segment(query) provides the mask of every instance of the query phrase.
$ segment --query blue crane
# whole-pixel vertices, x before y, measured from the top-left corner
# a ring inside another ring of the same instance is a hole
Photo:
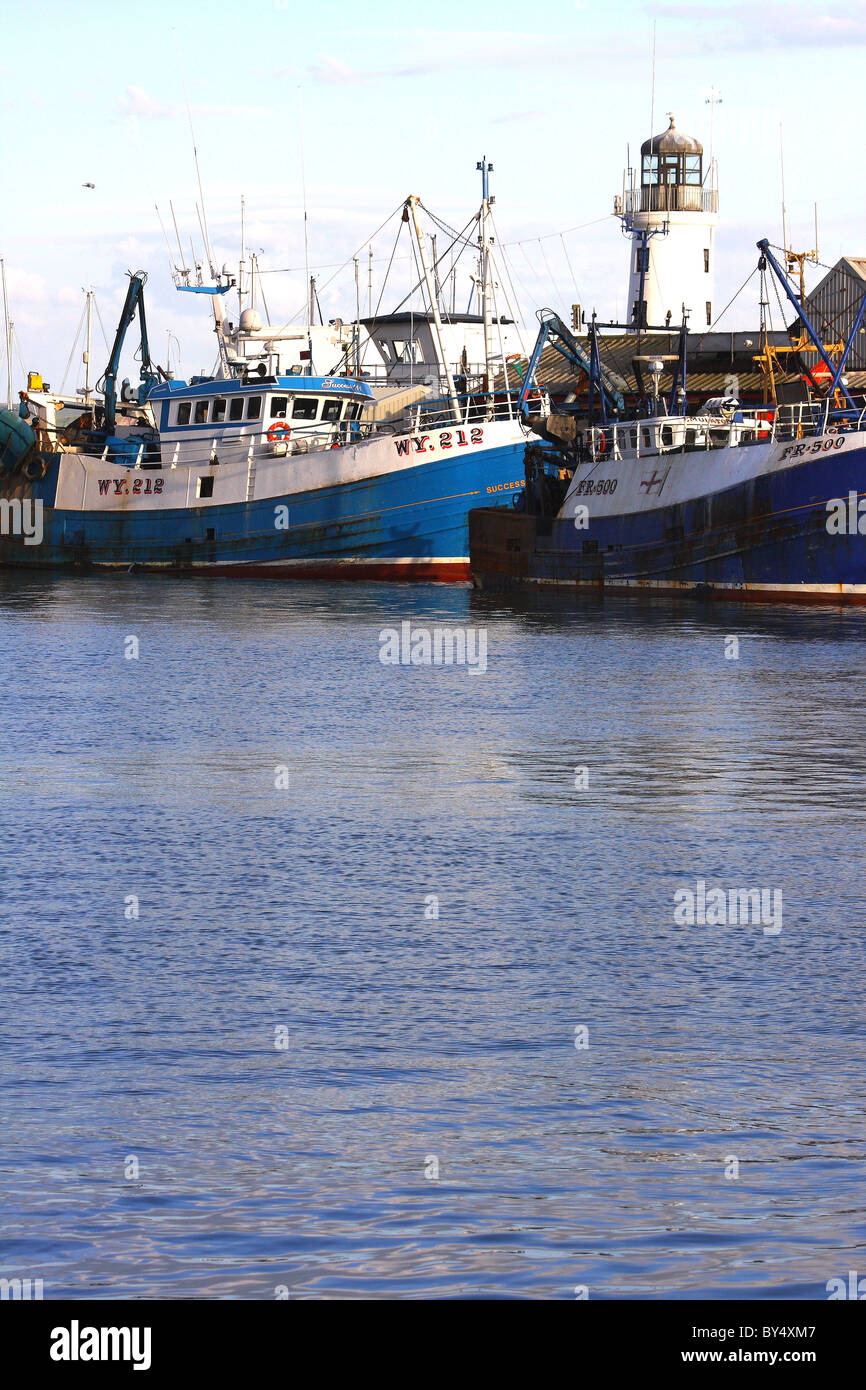
[[[518,409],[525,416],[528,397],[534,383],[535,374],[544,348],[548,344],[572,366],[586,373],[589,380],[591,408],[595,389],[599,390],[602,420],[606,424],[608,412],[618,416],[624,413],[625,404],[618,377],[601,364],[596,331],[590,332],[590,348],[588,352],[553,310],[546,308],[538,312],[540,327],[538,336],[530,358],[518,401]]]
[[[158,372],[151,361],[149,350],[143,293],[147,277],[146,272],[140,271],[129,275],[130,281],[105,373],[97,388],[104,392],[104,429],[107,434],[113,434],[116,421],[117,395],[117,376],[121,354],[128,329],[137,309],[139,318],[141,358],[141,385],[138,389],[137,397],[140,404],[144,403],[150,390],[159,380]]]

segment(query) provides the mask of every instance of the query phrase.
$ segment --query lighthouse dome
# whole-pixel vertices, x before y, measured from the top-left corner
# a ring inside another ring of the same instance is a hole
[[[653,137],[642,144],[641,149],[642,155],[658,154],[683,155],[703,155],[703,146],[699,141],[676,129],[674,116],[670,114],[670,125],[662,134]]]

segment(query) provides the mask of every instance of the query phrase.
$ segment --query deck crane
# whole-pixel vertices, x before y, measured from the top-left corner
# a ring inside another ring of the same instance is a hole
[[[137,309],[139,320],[141,357],[140,384],[136,394],[139,405],[144,403],[150,390],[159,380],[158,370],[151,361],[148,340],[143,293],[148,274],[143,271],[128,274],[130,281],[105,373],[97,388],[104,392],[104,427],[106,434],[112,435],[115,430],[117,402],[117,376],[121,354],[128,329]]]
[[[538,336],[529,361],[518,401],[518,410],[525,418],[527,414],[527,403],[544,347],[549,345],[571,365],[587,375],[590,386],[590,406],[596,387],[599,392],[602,421],[606,424],[609,413],[618,417],[625,412],[625,403],[621,388],[625,385],[618,376],[601,364],[596,331],[591,331],[589,351],[578,341],[558,315],[549,307],[538,311],[540,326]]]

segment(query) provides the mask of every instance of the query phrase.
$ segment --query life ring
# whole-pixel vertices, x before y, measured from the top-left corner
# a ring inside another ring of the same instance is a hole
[[[272,444],[285,441],[290,437],[291,431],[290,426],[283,421],[275,421],[270,427],[267,432],[267,441]]]
[[[23,466],[22,471],[25,478],[29,481],[38,481],[44,478],[47,472],[47,465],[43,458],[37,456],[26,461]]]
[[[605,433],[603,430],[599,432],[597,439],[597,450],[600,456],[603,458],[607,451],[607,438]]]

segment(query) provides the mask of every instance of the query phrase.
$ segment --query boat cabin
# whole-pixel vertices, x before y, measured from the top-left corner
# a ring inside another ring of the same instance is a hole
[[[351,378],[294,376],[263,376],[252,382],[222,379],[193,378],[191,382],[167,381],[151,391],[148,400],[159,435],[163,458],[176,452],[184,461],[192,454],[235,452],[239,448],[272,454],[300,454],[353,442],[361,436],[363,408],[374,398],[368,384]]]

